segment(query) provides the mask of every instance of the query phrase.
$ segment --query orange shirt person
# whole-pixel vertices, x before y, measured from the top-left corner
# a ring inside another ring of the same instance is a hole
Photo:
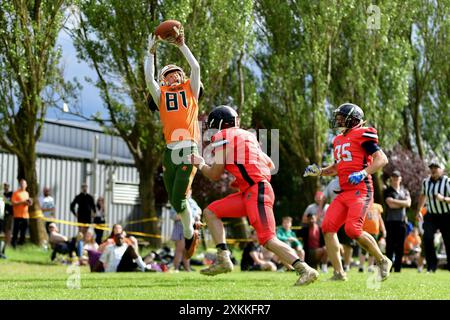
[[[364,222],[363,226],[363,230],[369,233],[370,234],[377,240],[381,230],[383,238],[384,237],[386,237],[386,231],[384,223],[381,215],[383,211],[383,207],[379,204],[375,203],[373,203],[366,216]]]
[[[184,34],[181,27],[175,40],[169,42],[176,45],[188,62],[191,69],[190,79],[187,78],[182,68],[172,64],[166,66],[161,70],[158,83],[154,77],[156,44],[158,40],[154,36],[150,36],[148,47],[150,53],[147,60],[145,71],[145,75],[148,88],[153,100],[151,106],[156,106],[159,112],[166,144],[163,160],[163,179],[170,203],[179,216],[183,227],[183,234],[185,239],[186,259],[192,256],[199,242],[198,226],[192,218],[191,210],[187,201],[187,192],[191,189],[191,185],[197,170],[192,164],[184,162],[183,158],[193,152],[198,154],[198,146],[200,142],[200,134],[198,118],[199,107],[198,102],[201,87],[200,76],[200,65],[184,42]]]
[[[28,222],[29,216],[28,207],[33,203],[31,198],[29,197],[29,193],[26,191],[27,187],[27,183],[25,179],[20,179],[19,184],[20,186],[18,190],[14,192],[11,199],[11,203],[13,207],[13,214],[14,220],[13,235],[11,243],[14,248],[15,248],[17,244],[22,245],[24,244],[26,231],[28,227]],[[20,238],[18,238],[20,232]]]

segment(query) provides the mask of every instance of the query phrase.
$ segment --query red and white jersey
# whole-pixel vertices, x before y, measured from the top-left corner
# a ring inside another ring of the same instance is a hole
[[[372,156],[368,154],[362,146],[364,142],[371,141],[378,145],[378,136],[375,128],[363,127],[358,127],[351,130],[344,134],[340,134],[333,139],[333,151],[335,162],[337,165],[338,176],[341,190],[358,189],[367,189],[368,187],[372,188],[372,179],[370,175],[367,177],[357,185],[352,184],[348,182],[348,176],[353,173],[364,169],[371,164],[373,160]]]
[[[234,184],[242,192],[251,186],[265,180],[270,182],[271,174],[271,162],[262,150],[256,136],[252,133],[240,128],[234,127],[221,130],[211,137],[212,147],[216,151],[226,147],[226,157],[225,170],[235,176],[236,180]]]

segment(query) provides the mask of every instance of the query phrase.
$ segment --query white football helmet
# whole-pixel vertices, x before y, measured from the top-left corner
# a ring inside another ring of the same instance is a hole
[[[168,65],[163,68],[162,69],[159,76],[160,85],[163,86],[167,86],[169,85],[166,80],[166,75],[171,72],[178,71],[181,73],[181,83],[183,83],[186,81],[186,77],[184,72],[182,68],[177,66],[173,64],[169,64],[171,65]]]

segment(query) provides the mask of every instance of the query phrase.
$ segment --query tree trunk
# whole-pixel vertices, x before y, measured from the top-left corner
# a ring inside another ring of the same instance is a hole
[[[403,111],[402,110],[403,128],[403,133],[401,138],[400,143],[403,147],[411,151],[413,151],[412,149],[411,136],[408,118],[408,113],[407,111],[408,107],[405,107]]]
[[[148,159],[147,162],[141,162],[145,164],[138,167],[139,175],[140,179],[139,188],[141,204],[141,215],[142,219],[151,218],[157,218],[157,214],[155,206],[154,183],[154,179],[157,167],[152,163],[156,163],[157,161],[154,162]],[[161,235],[160,221],[153,221],[145,222],[144,232],[154,235]],[[158,249],[161,245],[161,238],[151,237],[149,240],[151,246]]]
[[[36,161],[36,156],[34,148],[28,148],[29,151],[26,156],[26,160],[24,161],[18,156],[18,180],[22,179],[22,178],[26,180],[28,185],[27,190],[31,199],[33,200],[33,204],[29,208],[29,216],[30,214],[29,226],[30,238],[31,242],[37,245],[41,245],[44,240],[48,240],[43,221],[39,218],[42,214],[39,203],[38,198],[38,187],[37,176],[35,167]]]

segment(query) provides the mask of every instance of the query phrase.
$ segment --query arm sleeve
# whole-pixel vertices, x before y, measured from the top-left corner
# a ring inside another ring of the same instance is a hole
[[[95,201],[93,197],[91,197],[91,204],[92,210],[95,214],[96,212],[96,208]]]
[[[76,202],[77,204],[77,198],[79,197],[75,197],[73,201],[71,202],[70,207],[70,211],[75,215],[76,215],[75,208]]]
[[[191,71],[190,79],[191,89],[196,99],[198,100],[199,96],[200,88],[200,66],[198,62],[188,47],[184,44],[183,45],[179,47],[182,53],[190,65]]]
[[[371,155],[377,151],[381,149],[375,141],[371,140],[365,140],[361,145],[365,151],[368,155]]]
[[[160,88],[158,84],[155,80],[154,75],[155,68],[154,64],[154,60],[155,56],[153,54],[149,54],[146,59],[145,74],[146,82],[154,102],[158,108],[160,108],[159,107],[161,92]]]

